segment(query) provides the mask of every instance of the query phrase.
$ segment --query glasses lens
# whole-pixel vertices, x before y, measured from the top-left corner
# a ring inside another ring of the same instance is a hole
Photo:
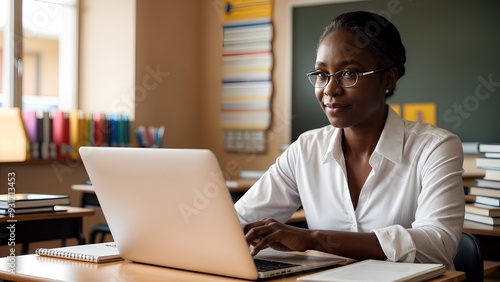
[[[335,74],[336,77],[339,84],[340,85],[344,87],[351,87],[355,85],[358,79],[358,73],[354,71],[344,70],[345,71],[340,71]]]
[[[310,82],[314,87],[319,88],[325,87],[327,85],[329,77],[326,74],[322,73],[311,73],[313,74],[308,74],[308,77]]]
[[[308,74],[308,78],[311,84],[315,87],[317,87],[316,85],[317,75],[315,74]]]

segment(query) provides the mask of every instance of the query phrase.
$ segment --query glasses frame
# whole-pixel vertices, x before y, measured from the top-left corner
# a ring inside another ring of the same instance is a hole
[[[332,74],[327,73],[319,70],[311,71],[306,74],[310,83],[316,88],[323,88],[327,86],[331,80],[331,77],[334,77],[335,82],[340,86],[343,88],[348,88],[352,87],[356,85],[359,79],[359,77],[361,77],[376,73],[384,70],[387,69],[386,67],[374,70],[365,72],[359,72],[351,70],[346,69],[338,71]],[[348,86],[344,86],[339,83],[340,79],[337,74],[339,74],[347,71],[352,72],[356,74],[356,79],[354,83],[352,85]],[[316,84],[311,81],[311,76],[313,75],[320,74],[318,73],[322,73],[327,76],[327,80],[324,86],[316,86]]]

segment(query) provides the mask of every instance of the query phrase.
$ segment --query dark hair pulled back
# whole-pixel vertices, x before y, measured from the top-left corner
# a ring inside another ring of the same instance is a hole
[[[367,47],[371,49],[381,67],[396,67],[398,72],[398,79],[402,77],[405,73],[405,67],[404,65],[406,61],[405,48],[402,42],[399,31],[392,23],[385,18],[377,14],[363,11],[355,11],[342,14],[336,17],[325,29],[319,41],[320,44],[328,34],[339,29],[345,30],[354,33],[357,37],[355,48],[363,48]],[[395,89],[391,89],[387,96],[388,97],[393,95]]]

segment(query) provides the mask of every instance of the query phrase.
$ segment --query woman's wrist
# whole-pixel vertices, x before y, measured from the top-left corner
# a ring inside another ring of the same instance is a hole
[[[310,230],[308,237],[307,243],[308,249],[313,250],[315,250],[327,252],[333,252],[333,244],[331,236],[327,236],[324,232],[317,230]]]

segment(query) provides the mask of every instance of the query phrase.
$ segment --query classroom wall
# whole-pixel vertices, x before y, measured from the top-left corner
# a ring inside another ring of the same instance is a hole
[[[136,119],[131,126],[146,125],[166,125],[166,134],[163,146],[170,148],[209,148],[215,153],[228,178],[235,178],[240,170],[266,170],[281,152],[280,146],[288,142],[287,114],[285,112],[285,90],[287,86],[287,67],[288,13],[289,0],[276,0],[274,5],[274,37],[273,44],[275,59],[273,74],[274,78],[274,92],[272,100],[272,108],[273,116],[271,128],[268,132],[268,148],[265,154],[230,153],[225,151],[223,145],[223,132],[219,126],[220,93],[221,89],[222,25],[221,2],[216,1],[196,0],[181,1],[177,0],[142,0],[136,2],[137,11],[136,16],[136,88],[147,77],[153,67],[161,73],[159,83],[147,91],[136,91]]]
[[[78,107],[89,112],[98,112],[128,114],[133,118],[135,112],[133,106],[135,78],[135,28],[136,24],[135,15],[135,0],[80,0],[79,35],[79,71],[78,94]],[[116,7],[120,7],[116,12]]]
[[[199,27],[201,23],[201,2],[196,0],[186,0],[182,1],[170,0],[142,0],[136,2],[136,21],[135,102],[135,120],[131,127],[135,129],[138,125],[151,126],[165,125],[166,129],[166,134],[163,146],[173,148],[195,148],[201,146],[200,120],[202,119],[203,101],[207,93],[201,82],[205,73],[199,70],[203,60],[201,53],[204,47],[200,39]]]

